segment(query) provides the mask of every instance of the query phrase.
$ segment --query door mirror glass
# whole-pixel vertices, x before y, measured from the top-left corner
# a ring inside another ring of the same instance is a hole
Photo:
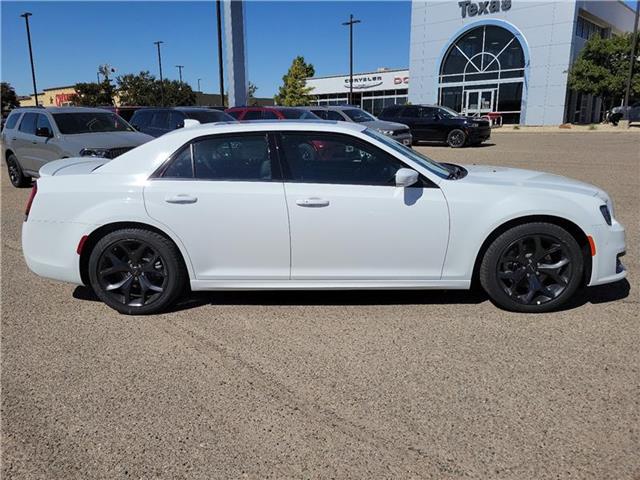
[[[418,182],[419,176],[418,172],[412,169],[406,168],[400,168],[395,175],[396,187],[408,187]]]
[[[53,136],[52,133],[48,127],[38,127],[36,131],[36,136],[48,138],[50,138]]]

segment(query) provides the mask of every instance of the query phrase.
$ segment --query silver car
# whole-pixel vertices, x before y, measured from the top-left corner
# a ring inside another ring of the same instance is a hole
[[[364,110],[353,106],[345,105],[338,105],[334,106],[314,106],[307,108],[322,119],[360,123],[378,131],[386,135],[407,146],[412,146],[412,135],[408,126],[403,124],[380,120],[375,117]]]
[[[11,183],[17,187],[27,186],[33,177],[37,177],[41,167],[47,163],[61,158],[85,156],[101,157],[112,159],[137,146],[152,140],[151,136],[138,132],[119,116],[103,109],[76,107],[62,107],[42,108],[35,107],[14,109],[7,118],[1,137],[4,156]]]

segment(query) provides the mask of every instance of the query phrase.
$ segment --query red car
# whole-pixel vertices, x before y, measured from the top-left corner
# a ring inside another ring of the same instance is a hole
[[[292,119],[305,120],[309,119],[318,120],[322,120],[305,107],[290,107],[270,106],[268,107],[233,107],[224,111],[239,121],[256,120],[267,120],[272,119],[279,120]]]

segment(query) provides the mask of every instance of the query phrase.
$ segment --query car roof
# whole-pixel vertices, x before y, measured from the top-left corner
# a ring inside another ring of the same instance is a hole
[[[177,106],[173,107],[137,107],[137,111],[152,111],[150,110],[157,111],[201,111],[206,112],[210,111],[215,110],[207,107],[199,106]]]
[[[356,109],[363,110],[362,107],[355,105],[327,105],[323,106],[315,106],[309,107],[310,109],[315,110],[324,110],[328,111],[343,110]]]
[[[104,173],[138,176],[146,178],[183,145],[195,138],[211,135],[271,131],[316,131],[328,133],[357,133],[365,130],[366,126],[355,123],[320,120],[261,120],[242,122],[220,122],[200,125],[174,130],[119,156],[101,167],[97,172]]]
[[[241,106],[231,107],[226,110],[250,110],[248,109],[257,110],[282,110],[286,109],[299,110],[310,110],[313,106],[280,106],[271,105],[267,106]]]
[[[82,107],[37,107],[19,107],[14,110],[17,110],[27,112],[34,112],[41,113],[46,112],[54,114],[55,113],[85,113],[89,112],[100,113],[110,112],[104,108]]]

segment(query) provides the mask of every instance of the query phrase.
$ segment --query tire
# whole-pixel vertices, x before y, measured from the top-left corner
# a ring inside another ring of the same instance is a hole
[[[458,129],[453,129],[455,130],[450,131],[447,137],[447,144],[452,148],[461,148],[465,146],[467,142],[467,137],[466,133],[462,130]]]
[[[24,175],[24,174],[16,156],[12,153],[7,156],[6,160],[9,178],[13,186],[17,188],[21,188],[29,186],[31,183],[31,177]]]
[[[88,263],[90,284],[97,296],[107,305],[121,313],[131,315],[142,315],[160,312],[175,301],[184,290],[187,279],[187,274],[180,254],[174,243],[164,236],[148,230],[136,228],[116,230],[104,236],[95,246],[91,252]]]
[[[581,249],[573,236],[563,228],[554,224],[540,222],[525,224],[511,228],[495,239],[485,252],[480,269],[480,283],[493,302],[500,307],[514,312],[538,313],[547,312],[558,308],[572,297],[581,283],[584,270],[584,260]]]

